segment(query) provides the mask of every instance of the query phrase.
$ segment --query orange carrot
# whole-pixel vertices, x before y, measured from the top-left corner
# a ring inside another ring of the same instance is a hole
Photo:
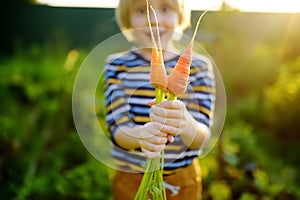
[[[138,190],[135,196],[134,200],[144,200],[150,198],[154,200],[166,200],[166,193],[164,185],[163,177],[164,155],[164,151],[161,152],[161,157],[151,158],[147,158],[145,172],[142,179]],[[155,86],[156,92],[156,103],[159,103],[164,100],[164,92],[161,88],[165,89],[167,85],[167,77],[164,65],[159,35],[158,31],[158,39],[159,47],[157,48],[153,34],[150,22],[149,11],[149,5],[147,0],[147,15],[151,34],[152,44],[152,55],[150,77],[150,81],[153,86]],[[151,7],[154,13],[155,18],[157,23],[156,13],[152,7]]]
[[[163,61],[162,54],[158,51],[156,49],[152,48],[152,57],[150,71],[150,82],[154,87],[158,87],[162,90],[166,90],[167,86],[167,77],[165,67]]]
[[[188,82],[189,75],[190,71],[190,67],[192,60],[191,56],[192,50],[192,43],[190,43],[188,47],[181,56],[180,56],[178,61],[168,78],[168,85],[167,87],[169,91],[177,96],[184,93],[186,89]]]
[[[167,86],[167,77],[166,70],[164,64],[161,46],[160,41],[158,23],[156,23],[157,25],[158,45],[157,47],[151,26],[150,19],[148,0],[147,2],[147,14],[150,31],[151,35],[152,43],[152,54],[150,72],[150,82],[154,87],[158,87],[162,90],[166,90]],[[154,13],[155,20],[157,21],[157,18],[154,9],[150,6]]]
[[[192,60],[192,50],[195,37],[201,20],[204,15],[208,10],[205,10],[199,18],[193,35],[191,40],[188,46],[182,55],[180,56],[178,61],[168,78],[168,84],[167,88],[169,91],[177,96],[182,94],[185,92],[188,82],[189,75],[190,71],[190,67]]]

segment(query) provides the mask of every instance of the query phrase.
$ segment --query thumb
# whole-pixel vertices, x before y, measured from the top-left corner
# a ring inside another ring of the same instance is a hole
[[[156,99],[152,99],[152,100],[148,102],[148,106],[152,106],[156,104]]]

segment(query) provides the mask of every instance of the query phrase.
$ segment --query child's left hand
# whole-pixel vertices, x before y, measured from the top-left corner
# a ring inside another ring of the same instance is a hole
[[[162,102],[157,105],[152,105],[151,110],[150,117],[152,121],[159,122],[161,131],[173,136],[176,136],[185,134],[189,134],[189,127],[194,120],[190,113],[187,111],[186,107],[182,101],[178,100],[173,100],[175,101],[164,101]]]

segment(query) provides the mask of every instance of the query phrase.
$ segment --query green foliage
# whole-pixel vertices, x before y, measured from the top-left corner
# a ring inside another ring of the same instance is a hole
[[[231,199],[231,191],[230,186],[223,182],[219,181],[215,182],[213,182],[210,186],[209,191],[212,197],[212,199],[217,200],[224,200]]]
[[[110,191],[109,177],[106,168],[91,158],[81,142],[74,127],[71,110],[71,98],[74,77],[79,66],[86,54],[77,50],[68,50],[61,42],[62,46],[50,44],[43,46],[33,45],[26,51],[20,47],[13,56],[4,58],[0,64],[0,89],[1,93],[0,98],[2,105],[0,109],[1,114],[0,119],[1,132],[0,137],[0,146],[2,153],[0,161],[1,174],[0,178],[1,186],[0,192],[2,198],[9,199],[95,199],[109,199]]]
[[[299,104],[300,100],[300,56],[296,60],[282,67],[280,74],[275,83],[265,89],[264,94],[265,100],[269,103],[265,105],[266,109],[266,112],[271,112],[275,114],[268,117],[266,120],[267,123],[274,125],[273,130],[278,136],[283,132],[290,137],[285,139],[293,139],[294,136],[296,136],[300,128],[300,121],[298,117],[297,117],[300,112]]]
[[[266,148],[260,144],[259,137],[256,136],[256,132],[251,125],[244,122],[237,122],[236,125],[227,127],[217,148],[208,156],[200,161],[202,167],[204,186],[204,199],[250,199],[254,197],[257,198],[278,198],[284,195],[288,195],[292,198],[296,198],[299,195],[294,188],[299,188],[297,181],[297,171],[296,166],[287,165],[282,158],[274,156],[270,153],[270,149]],[[213,163],[218,163],[217,168]]]
[[[202,29],[207,30],[214,40],[207,43],[206,48],[216,62],[223,77],[228,99],[227,113],[224,130],[215,148],[201,161],[203,181],[203,199],[237,199],[241,200],[264,199],[300,199],[300,178],[299,146],[300,72],[299,25],[299,16],[279,15],[268,15],[261,19],[262,15],[220,12],[222,13],[209,13],[203,23]],[[0,196],[4,199],[111,199],[111,172],[88,153],[79,138],[73,123],[71,107],[71,98],[74,79],[79,66],[87,53],[83,51],[68,48],[63,36],[59,41],[42,45],[33,43],[28,49],[17,48],[14,54],[8,57],[1,57],[0,64],[0,114],[0,142],[1,155],[0,162]],[[95,108],[101,124],[105,124],[104,113],[105,107],[103,96],[97,96]],[[103,93],[103,78],[98,91]]]
[[[256,200],[256,199],[255,195],[254,195],[250,193],[243,193],[239,199],[240,200]]]
[[[63,173],[64,176],[61,176],[58,180],[56,185],[56,189],[59,195],[65,199],[105,199],[109,199],[109,195],[111,192],[111,187],[108,181],[109,177],[107,171],[104,167],[100,165],[98,161],[92,160],[78,166],[76,166],[72,169]]]
[[[215,199],[217,194],[212,193],[213,185],[226,184],[231,191],[232,199],[299,199],[299,171],[300,165],[298,156],[296,152],[299,152],[299,109],[300,81],[299,41],[295,36],[299,33],[299,28],[292,25],[299,21],[299,15],[291,16],[270,15],[269,18],[277,22],[273,25],[268,23],[263,23],[264,18],[259,19],[259,15],[250,14],[249,19],[243,18],[246,14],[230,13],[223,12],[221,21],[215,21],[212,27],[219,27],[220,34],[216,43],[208,47],[222,74],[226,89],[228,100],[227,114],[224,130],[218,144],[211,154],[201,161],[204,178],[204,199]],[[219,163],[215,169],[211,163]],[[230,27],[226,21],[231,21]],[[212,166],[214,170],[208,169]],[[281,31],[277,28],[281,27]]]

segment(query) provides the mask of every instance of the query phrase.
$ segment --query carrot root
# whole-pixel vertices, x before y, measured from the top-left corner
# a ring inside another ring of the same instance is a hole
[[[182,55],[180,56],[178,61],[168,78],[168,84],[167,88],[168,90],[176,95],[180,95],[184,93],[188,84],[188,80],[190,71],[190,66],[192,62],[192,53],[193,45],[200,23],[200,22],[205,14],[206,14],[208,10],[207,10],[202,13],[197,22],[196,27],[191,40],[188,46]]]

